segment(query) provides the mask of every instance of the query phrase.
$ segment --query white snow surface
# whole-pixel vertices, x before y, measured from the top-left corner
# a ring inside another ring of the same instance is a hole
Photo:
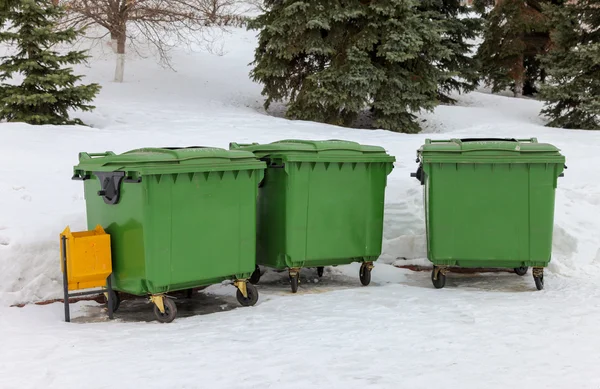
[[[538,101],[495,96],[480,92],[460,96],[457,106],[440,106],[432,113],[420,114],[425,131],[415,136],[378,130],[359,130],[277,118],[263,111],[259,85],[249,81],[248,74],[256,41],[254,33],[235,29],[225,37],[223,56],[176,50],[173,60],[176,72],[163,69],[151,59],[127,58],[124,84],[111,83],[115,58],[97,54],[87,67],[77,68],[91,81],[103,84],[94,112],[77,115],[93,128],[0,124],[0,388],[156,388],[322,388],[428,388],[434,386],[454,388],[600,388],[600,338],[598,327],[600,316],[600,133],[545,128]],[[261,298],[254,308],[237,308],[233,285],[215,285],[196,295],[193,303],[181,301],[181,316],[168,326],[151,321],[151,306],[126,300],[115,321],[108,322],[100,305],[84,301],[73,306],[74,323],[62,323],[63,304],[9,308],[10,304],[35,302],[62,296],[57,235],[68,225],[74,230],[85,229],[85,208],[82,183],[69,180],[79,152],[122,152],[139,147],[204,145],[228,148],[228,142],[268,142],[287,138],[318,139],[342,139],[383,146],[398,160],[387,182],[383,252],[373,272],[372,286],[360,287],[357,264],[328,269],[320,281],[313,270],[304,271],[299,294],[288,293],[287,274],[268,272],[258,286]],[[398,269],[389,264],[427,264],[421,185],[408,175],[416,170],[416,151],[426,138],[442,139],[456,137],[534,137],[559,147],[566,156],[568,169],[559,181],[556,200],[553,259],[545,277],[546,289],[538,293],[529,272],[525,278],[506,273],[467,275],[449,274],[446,289],[433,290],[429,273]]]

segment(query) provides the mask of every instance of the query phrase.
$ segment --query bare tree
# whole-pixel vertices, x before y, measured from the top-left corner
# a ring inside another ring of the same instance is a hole
[[[190,43],[204,39],[202,34],[206,27],[215,26],[222,27],[232,25],[239,25],[243,23],[243,19],[240,15],[237,0],[59,0],[68,9],[68,18],[63,22],[70,26],[85,27],[96,25],[103,27],[111,37],[112,47],[117,56],[117,61],[114,81],[122,83],[124,76],[126,42],[133,44],[142,41],[151,45],[156,49],[162,62],[170,66],[168,53],[169,49],[182,42]]]

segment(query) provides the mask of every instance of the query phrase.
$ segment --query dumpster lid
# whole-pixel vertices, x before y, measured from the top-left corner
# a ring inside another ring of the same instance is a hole
[[[244,144],[230,143],[230,149],[235,149],[246,150],[254,153],[257,157],[262,158],[267,156],[272,157],[280,157],[288,161],[315,160],[322,160],[329,159],[342,161],[360,159],[367,161],[394,162],[395,158],[386,153],[385,149],[379,146],[365,145],[350,141],[340,140],[304,140],[288,139],[266,144]]]
[[[184,148],[174,147],[152,148],[142,148],[129,151],[122,154],[117,154],[110,152],[95,154],[83,152],[79,154],[79,163],[75,168],[79,170],[92,171],[111,171],[124,170],[139,171],[145,173],[164,173],[166,169],[174,173],[185,170],[202,171],[223,169],[227,170],[264,168],[264,163],[258,160],[251,152],[240,150],[229,150],[218,148],[193,146]]]
[[[427,139],[421,149],[421,153],[459,153],[474,152],[485,153],[486,155],[495,154],[506,155],[507,152],[530,153],[541,153],[553,155],[559,155],[559,149],[551,144],[543,143],[538,143],[537,138],[525,139],[503,138],[465,138],[463,139],[437,140]]]

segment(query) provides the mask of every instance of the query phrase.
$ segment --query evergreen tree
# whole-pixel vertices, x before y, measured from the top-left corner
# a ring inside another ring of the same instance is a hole
[[[24,122],[32,124],[83,124],[79,119],[69,120],[68,110],[73,109],[88,111],[95,108],[87,103],[93,100],[100,88],[98,84],[82,85],[75,85],[83,78],[73,74],[73,69],[67,66],[81,63],[88,58],[83,51],[71,51],[63,55],[51,49],[54,45],[74,42],[80,33],[73,29],[57,29],[56,21],[63,15],[63,10],[48,0],[20,0],[4,6],[0,18],[4,22],[0,37],[0,42],[14,44],[16,51],[14,55],[2,57],[0,67],[0,119],[15,122]],[[15,81],[14,76],[22,78],[21,84],[8,83],[7,81]]]
[[[537,92],[537,82],[544,80],[545,75],[537,57],[547,49],[549,42],[549,36],[547,18],[543,15],[541,4],[551,0],[502,0],[497,2],[491,11],[485,13],[485,7],[490,5],[490,0],[479,0],[476,4],[478,9],[483,12],[485,20],[483,41],[478,50],[477,56],[482,76],[488,85],[492,85],[492,91],[496,93],[509,88],[513,90],[515,96],[531,95]]]
[[[450,98],[449,93],[458,92],[464,93],[472,91],[477,87],[479,78],[476,61],[472,52],[474,45],[468,41],[474,40],[481,31],[481,19],[469,15],[467,7],[461,4],[461,0],[423,0],[420,4],[420,10],[428,10],[436,14],[442,25],[443,31],[441,44],[449,49],[449,56],[438,61],[438,68],[442,73],[442,77],[439,83],[439,100],[445,103],[455,103],[454,99]]]
[[[547,68],[548,82],[542,87],[541,96],[546,103],[542,113],[550,118],[549,126],[576,129],[600,130],[600,0],[579,0],[561,7],[554,6],[547,8],[553,30],[551,37],[553,45],[547,56],[542,61]]]
[[[6,20],[7,15],[9,10],[17,4],[19,0],[0,0],[0,26],[3,26]]]
[[[267,11],[252,21],[249,28],[260,29],[259,41],[251,77],[264,85],[262,93],[266,96],[265,109],[274,101],[288,100],[287,116],[292,119],[310,120],[340,125],[350,125],[360,112],[370,108],[374,126],[395,131],[413,133],[420,130],[413,113],[422,109],[432,109],[437,104],[438,84],[441,73],[434,63],[449,58],[450,52],[441,42],[443,26],[432,11],[418,12],[416,0],[266,0]]]

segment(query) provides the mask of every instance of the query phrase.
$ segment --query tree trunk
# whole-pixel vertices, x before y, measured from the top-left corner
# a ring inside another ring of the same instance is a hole
[[[518,80],[515,80],[515,84],[514,97],[518,98],[523,96],[523,80],[522,78]]]
[[[523,56],[520,56],[517,63],[515,64],[514,79],[515,84],[514,91],[514,97],[519,98],[523,96],[524,81],[525,75],[524,60]]]
[[[114,81],[119,83],[123,82],[124,77],[125,57],[125,46],[126,40],[125,27],[123,26],[121,30],[117,33],[115,35],[117,39],[117,55],[116,53],[117,59],[115,74],[115,78]]]
[[[111,42],[110,45],[114,53],[116,54],[117,52],[118,41],[117,36],[118,35],[113,32],[110,33],[111,38]]]

